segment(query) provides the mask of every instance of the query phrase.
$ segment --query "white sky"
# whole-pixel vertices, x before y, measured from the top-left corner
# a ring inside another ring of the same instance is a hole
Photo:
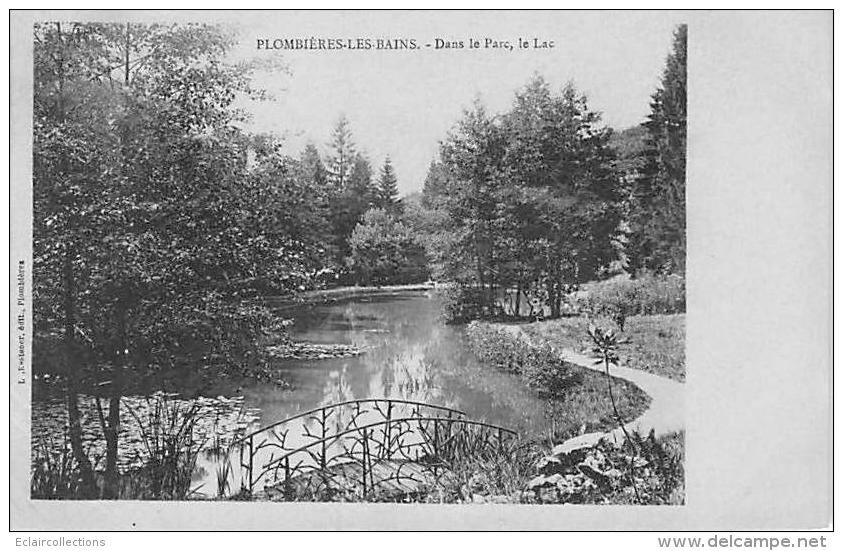
[[[342,112],[348,117],[358,149],[368,154],[376,171],[388,153],[394,162],[402,195],[422,188],[428,165],[438,151],[438,143],[477,96],[495,113],[509,108],[515,92],[538,70],[556,90],[570,79],[588,96],[591,109],[602,112],[605,124],[620,129],[642,122],[648,113],[650,96],[655,89],[671,46],[673,28],[684,19],[677,12],[375,12],[351,12],[247,13],[238,20],[242,41],[236,53],[238,57],[282,59],[292,74],[259,74],[256,83],[276,95],[276,101],[248,107],[254,114],[252,129],[286,134],[287,152],[295,156],[309,140],[325,153],[334,123]],[[257,51],[257,38],[327,38],[415,38],[423,49],[412,51]],[[521,37],[555,41],[555,48],[543,50],[436,50],[423,47],[437,38],[466,41],[470,37],[515,41]]]

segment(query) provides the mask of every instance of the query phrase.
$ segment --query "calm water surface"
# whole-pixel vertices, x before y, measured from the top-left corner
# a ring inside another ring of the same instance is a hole
[[[376,398],[403,399],[444,406],[464,411],[470,419],[508,427],[524,435],[542,430],[546,425],[544,403],[533,395],[518,377],[480,364],[466,346],[463,327],[445,325],[440,318],[440,302],[431,294],[424,291],[356,297],[331,303],[302,306],[282,314],[295,320],[289,331],[295,341],[320,344],[347,344],[362,348],[364,353],[355,357],[309,360],[276,360],[277,378],[289,383],[288,389],[272,383],[220,381],[202,393],[207,397],[197,400],[214,415],[202,416],[197,438],[216,437],[230,441],[234,436],[327,404],[357,399]],[[33,402],[32,427],[33,451],[45,440],[60,442],[66,420],[65,406],[59,398]],[[143,456],[143,443],[129,409],[137,411],[147,402],[145,396],[125,396],[121,410],[120,465],[131,465]],[[222,458],[207,449],[198,459],[193,479],[200,494],[213,495]],[[104,444],[91,397],[82,397],[84,436],[94,450],[102,450]],[[306,425],[313,421],[305,416],[290,426],[289,442],[295,447],[310,442],[303,434]],[[167,388],[189,402],[197,390],[189,381]],[[245,475],[235,460],[230,477],[231,488],[238,488],[236,481]]]
[[[284,360],[277,363],[281,379],[291,382],[291,389],[279,390],[275,385],[253,384],[241,388],[247,407],[260,409],[260,424],[265,425],[303,411],[334,402],[366,398],[400,398],[442,405],[463,410],[471,418],[505,426],[521,431],[540,429],[544,424],[544,403],[535,397],[517,377],[480,364],[464,343],[463,328],[445,325],[441,320],[439,301],[428,293],[409,293],[359,297],[339,302],[303,307],[291,315],[296,319],[290,333],[294,340],[322,344],[351,344],[365,349],[365,353],[356,357],[313,360]]]

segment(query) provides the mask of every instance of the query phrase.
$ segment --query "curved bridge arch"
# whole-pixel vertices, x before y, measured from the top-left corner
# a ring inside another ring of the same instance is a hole
[[[502,450],[507,442],[518,434],[504,427],[470,419],[460,410],[438,405],[399,399],[364,399],[346,401],[315,408],[268,425],[235,441],[229,453],[237,452],[240,491],[252,495],[264,494],[272,499],[297,500],[368,499],[373,497],[400,498],[440,483],[457,461]]]

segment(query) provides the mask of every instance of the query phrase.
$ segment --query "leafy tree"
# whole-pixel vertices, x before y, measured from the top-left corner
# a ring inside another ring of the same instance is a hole
[[[538,278],[539,285],[544,288],[552,317],[560,315],[561,302],[566,291],[597,276],[617,256],[620,216],[619,182],[614,167],[614,154],[608,146],[611,130],[600,125],[600,115],[588,108],[587,100],[569,82],[558,96],[552,95],[547,84],[541,77],[535,77],[516,98],[515,107],[505,119],[510,138],[506,161],[521,185],[513,202],[520,211],[515,219],[521,222],[515,228],[516,239],[528,239],[521,246],[529,259],[534,253],[540,258]],[[524,254],[515,259],[517,264],[524,264]]]
[[[342,266],[350,251],[349,239],[355,227],[362,219],[364,213],[376,203],[376,193],[372,181],[372,170],[368,159],[361,153],[355,153],[345,189],[335,195],[331,204],[331,211],[334,246],[337,253],[337,260]]]
[[[404,284],[424,281],[427,277],[425,250],[412,229],[389,213],[381,209],[373,209],[366,212],[361,223],[355,228],[350,241],[351,251],[349,263],[358,284],[369,285]]]
[[[686,211],[685,188],[687,98],[687,25],[680,25],[674,33],[673,50],[667,59],[660,86],[652,96],[651,112],[644,126],[647,132],[647,146],[639,176],[635,179],[631,195],[629,222],[631,235],[627,246],[631,272],[642,269],[684,274],[686,250],[685,215]]]
[[[564,294],[595,276],[617,257],[621,199],[612,150],[608,146],[611,130],[601,126],[599,114],[589,110],[586,99],[569,84],[557,95],[552,93],[547,83],[537,75],[517,94],[512,109],[499,117],[490,117],[479,103],[466,112],[440,149],[440,165],[430,171],[426,199],[449,213],[449,223],[445,231],[450,235],[439,243],[440,257],[447,278],[479,291],[459,295],[474,297],[480,304],[470,310],[489,315],[520,315],[522,294],[547,306],[554,317],[560,315]]]
[[[267,143],[249,138],[238,129],[243,115],[233,106],[236,96],[263,97],[248,81],[252,66],[224,62],[233,39],[222,28],[204,25],[74,24],[53,23],[35,26],[34,147],[34,296],[37,349],[62,339],[71,445],[88,498],[99,492],[82,442],[78,394],[86,388],[101,389],[95,394],[106,444],[104,497],[118,497],[117,455],[121,396],[137,377],[154,372],[199,363],[244,373],[261,373],[263,362],[258,342],[266,330],[277,331],[270,314],[253,300],[270,290],[279,295],[294,292],[309,280],[304,242],[289,233],[287,191],[264,181],[265,172],[249,177],[249,151],[266,150]],[[99,401],[102,393],[109,401],[107,412]]]
[[[376,206],[390,213],[395,214],[401,211],[400,201],[398,197],[397,178],[389,156],[387,156],[381,168],[377,188],[377,193]]]
[[[448,212],[449,224],[445,231],[448,235],[441,240],[442,247],[438,252],[437,262],[441,262],[445,277],[460,286],[476,288],[479,292],[470,294],[478,303],[473,310],[489,313],[492,306],[495,280],[493,224],[497,202],[494,191],[504,182],[501,177],[504,173],[502,161],[505,149],[505,137],[499,124],[494,117],[490,116],[478,101],[466,111],[440,147],[440,159],[448,174],[448,187],[443,207]]]

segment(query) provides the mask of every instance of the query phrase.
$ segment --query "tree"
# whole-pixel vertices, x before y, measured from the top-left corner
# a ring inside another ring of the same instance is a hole
[[[620,217],[620,183],[614,168],[614,154],[609,145],[611,130],[600,124],[600,114],[590,110],[585,96],[578,93],[572,83],[566,84],[558,96],[552,95],[547,84],[541,77],[535,77],[516,98],[516,105],[505,121],[511,138],[507,153],[507,163],[521,184],[520,215],[515,217],[521,224],[515,228],[515,237],[527,236],[528,242],[522,245],[528,257],[534,255],[540,257],[538,279],[553,318],[560,314],[561,302],[566,291],[594,278],[617,257]],[[523,264],[524,256],[516,258],[517,264]]]
[[[349,258],[349,265],[355,276],[357,283],[361,285],[377,285],[415,283],[426,280],[428,276],[425,251],[412,228],[382,209],[372,209],[366,212],[361,223],[355,228],[350,240],[351,252]]]
[[[445,195],[449,186],[447,180],[447,169],[439,162],[433,160],[430,164],[428,170],[423,186],[422,193],[422,204],[427,208],[440,208],[445,201]]]
[[[389,156],[387,156],[381,168],[377,188],[377,193],[376,206],[390,213],[394,214],[400,212],[400,201],[398,197],[397,178]]]
[[[355,153],[352,162],[345,188],[333,197],[331,204],[331,213],[334,248],[337,254],[336,260],[341,265],[345,264],[345,260],[350,251],[349,239],[355,227],[362,219],[364,213],[376,203],[376,191],[373,186],[371,177],[372,171],[369,161],[362,153]]]
[[[480,302],[469,310],[490,315],[521,315],[521,294],[546,305],[554,317],[560,315],[564,293],[596,276],[617,256],[621,198],[612,149],[607,145],[611,131],[600,124],[599,114],[589,110],[586,99],[569,83],[560,94],[553,94],[544,79],[537,75],[517,94],[511,111],[492,118],[479,103],[465,113],[440,149],[440,165],[430,171],[426,200],[448,212],[450,222],[445,230],[450,236],[439,243],[440,258],[448,278],[474,291],[462,294]]]
[[[630,235],[627,253],[630,259],[629,271],[648,270],[684,274],[686,251],[685,215],[686,211],[685,190],[687,97],[687,25],[680,25],[674,33],[673,48],[667,59],[660,86],[652,96],[651,112],[644,126],[647,132],[647,148],[639,177],[634,182],[630,202]]]
[[[337,121],[332,133],[332,137],[329,146],[331,152],[327,160],[327,165],[332,191],[336,194],[342,193],[347,188],[355,158],[356,150],[349,121],[343,114]]]
[[[238,372],[260,373],[265,357],[256,344],[265,331],[279,332],[268,312],[253,300],[270,290],[279,294],[293,293],[308,279],[301,240],[288,234],[286,193],[249,174],[249,151],[267,147],[238,130],[243,115],[233,106],[236,95],[262,97],[249,83],[250,64],[227,64],[224,57],[234,41],[222,28],[206,25],[77,24],[54,23],[35,26],[35,49],[33,192],[34,299],[37,348],[61,338],[63,342],[70,440],[88,498],[98,493],[82,442],[78,396],[83,386],[95,395],[106,445],[104,497],[117,497],[119,476],[117,459],[121,396],[134,380],[155,371],[200,363]],[[108,410],[102,407],[101,396],[108,399]]]

